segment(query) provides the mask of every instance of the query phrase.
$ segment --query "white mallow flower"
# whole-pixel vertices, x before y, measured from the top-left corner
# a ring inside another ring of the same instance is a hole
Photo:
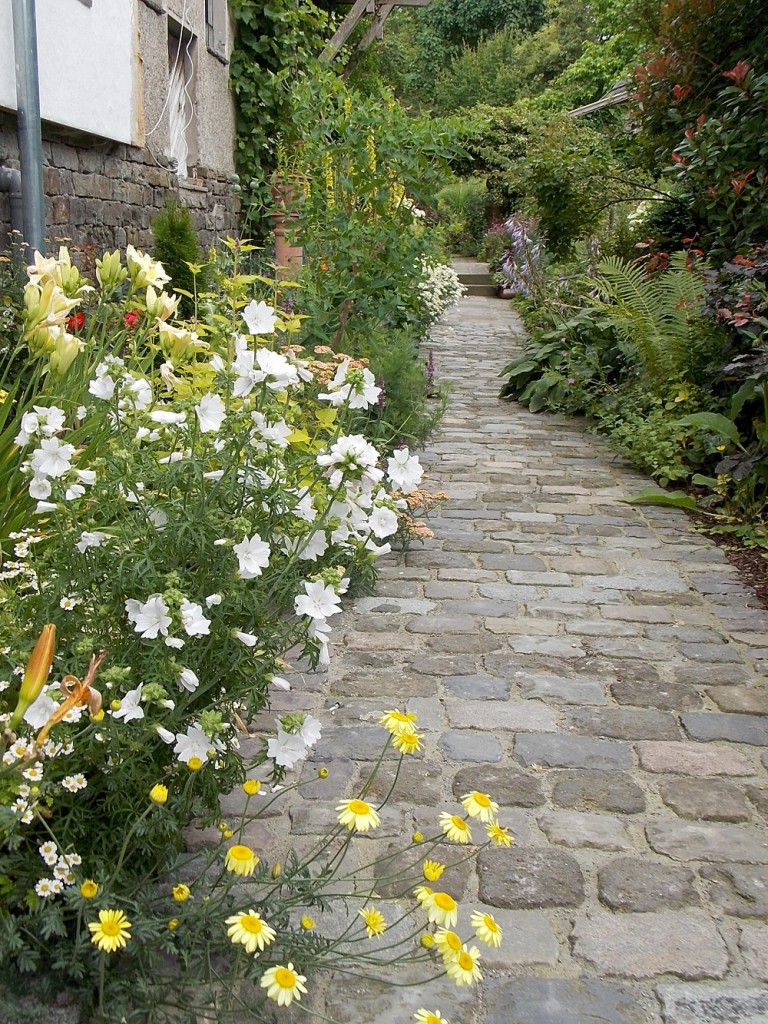
[[[248,350],[240,351],[233,364],[233,368],[238,375],[233,388],[233,394],[237,397],[246,397],[258,383],[265,382],[269,389],[275,391],[284,391],[287,387],[299,383],[297,369],[281,354],[262,348],[255,353]]]
[[[347,402],[350,409],[365,409],[377,403],[381,394],[381,389],[375,385],[375,378],[369,369],[359,369],[349,370],[351,360],[345,360],[337,369],[335,376],[328,385],[328,393],[320,393],[317,399],[329,401],[333,406],[338,407]]]
[[[100,547],[103,543],[109,539],[107,534],[100,531],[84,531],[81,535],[79,540],[76,546],[77,550],[83,553],[89,548],[94,547]]]
[[[257,532],[250,538],[246,536],[239,544],[234,545],[233,549],[239,561],[239,576],[245,580],[256,578],[261,575],[263,569],[267,567],[269,563],[271,552],[269,544],[263,541]]]
[[[386,506],[378,506],[370,515],[368,521],[368,525],[371,532],[378,538],[384,538],[397,532],[398,525],[398,521],[396,513]]]
[[[289,437],[292,431],[283,419],[273,422],[268,422],[263,413],[256,411],[252,415],[255,426],[255,431],[262,440],[258,442],[256,435],[252,435],[252,440],[258,449],[264,449],[269,443],[281,448],[287,447]]]
[[[202,606],[199,604],[191,602],[185,599],[181,602],[180,612],[184,628],[188,636],[197,636],[208,635],[210,632],[210,620],[203,615]]]
[[[169,636],[167,636],[164,641],[164,643],[168,648],[175,649],[183,649],[185,643],[183,639]]]
[[[36,732],[43,728],[59,705],[43,690],[32,704],[28,707],[23,716],[23,720]]]
[[[312,747],[317,743],[321,736],[321,723],[311,715],[307,714],[300,730],[299,734],[308,748]]]
[[[136,411],[144,411],[151,405],[153,397],[150,383],[145,378],[136,378],[126,375],[123,380],[120,402],[120,409],[132,409]]]
[[[318,465],[324,468],[333,488],[338,488],[344,480],[358,482],[368,494],[383,477],[383,471],[377,468],[378,452],[362,435],[346,435],[339,438],[327,452],[320,453],[316,459]]]
[[[291,510],[292,514],[296,517],[310,523],[314,521],[317,517],[318,513],[313,503],[312,494],[306,490],[299,495],[299,501]]]
[[[222,598],[220,594],[215,593],[210,595],[205,598],[205,603],[208,608],[222,604]]]
[[[304,582],[305,594],[296,596],[294,604],[297,615],[306,615],[315,620],[324,620],[340,611],[340,599],[335,592],[332,586],[326,585],[321,580],[313,582]]]
[[[127,692],[120,700],[120,708],[111,712],[112,716],[117,719],[121,719],[125,722],[129,722],[133,720],[139,720],[144,718],[144,711],[140,704],[143,684]]]
[[[150,596],[146,602],[142,603],[131,598],[125,602],[126,612],[135,629],[144,639],[156,639],[160,633],[166,637],[172,620],[168,613],[169,609],[161,594],[155,594]]]
[[[65,424],[65,411],[55,406],[47,407],[33,406],[33,411],[27,412],[22,416],[20,432],[13,441],[21,447],[25,446],[35,435],[40,434],[46,437],[50,437],[62,430]]]
[[[285,538],[282,543],[282,550],[288,555],[297,553],[300,560],[314,561],[325,553],[329,545],[324,531],[318,529],[308,537],[304,536]]]
[[[188,668],[183,668],[179,674],[178,683],[181,688],[191,693],[195,691],[199,685],[199,679],[195,673],[195,672]]]
[[[243,310],[242,316],[245,321],[251,335],[258,335],[274,333],[276,320],[275,309],[264,302],[252,300]]]
[[[255,647],[258,642],[258,638],[253,634],[241,631],[235,631],[235,637],[241,641],[246,646],[250,648]]]
[[[174,752],[177,756],[178,760],[187,764],[191,758],[197,758],[205,764],[215,749],[222,749],[221,741],[213,741],[198,724],[191,724],[185,733],[176,734]]]
[[[154,422],[164,425],[174,426],[186,423],[186,413],[182,412],[176,412],[170,409],[156,408],[150,414],[150,419]]]
[[[168,745],[176,743],[176,734],[158,725],[156,727],[156,731],[161,740]]]
[[[44,476],[34,475],[30,481],[29,486],[29,493],[32,498],[36,500],[46,500],[50,495],[52,490],[52,486],[48,477]]]
[[[85,492],[85,488],[80,484],[72,484],[66,489],[64,497],[66,501],[74,500],[82,496]]]
[[[198,420],[200,433],[218,432],[226,417],[226,407],[219,395],[212,393],[206,393],[201,399],[195,410]]]
[[[300,733],[286,733],[278,721],[278,729],[276,737],[268,739],[267,755],[274,760],[277,765],[290,769],[305,757],[307,752],[307,746]]]
[[[418,487],[424,472],[417,456],[411,456],[408,448],[404,447],[395,451],[392,457],[387,460],[387,476],[396,488],[405,494],[410,493]]]
[[[291,685],[289,681],[282,677],[278,676],[272,676],[270,680],[271,685],[280,690],[285,691],[291,691]]]
[[[329,649],[329,643],[331,628],[325,619],[313,619],[310,623],[308,629],[308,635],[312,638],[318,641],[320,646],[318,664],[322,667],[326,667],[330,664]]]
[[[83,484],[90,486],[94,484],[96,478],[96,474],[94,470],[81,470],[79,469],[75,471],[78,478]]]
[[[96,377],[89,384],[89,393],[102,400],[109,400],[113,399],[116,384],[114,379],[110,372],[114,365],[111,360],[110,362],[101,362],[96,369]]]
[[[30,465],[35,475],[57,478],[62,476],[69,471],[72,457],[75,452],[74,446],[65,442],[61,442],[58,438],[50,437],[42,440],[39,448],[33,452]]]

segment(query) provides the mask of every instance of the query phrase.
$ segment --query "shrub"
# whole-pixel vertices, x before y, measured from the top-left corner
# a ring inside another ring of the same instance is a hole
[[[152,219],[151,226],[153,241],[153,257],[162,263],[170,278],[170,285],[181,297],[179,312],[183,318],[188,318],[195,314],[195,295],[201,290],[205,290],[206,282],[202,271],[204,256],[188,208],[174,201],[167,201],[163,209]],[[196,273],[190,267],[190,263],[198,268]]]

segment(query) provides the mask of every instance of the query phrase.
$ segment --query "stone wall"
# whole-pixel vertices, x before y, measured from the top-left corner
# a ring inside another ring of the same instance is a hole
[[[122,248],[129,243],[146,250],[151,247],[150,221],[168,198],[174,197],[189,207],[202,244],[206,246],[219,237],[236,233],[239,204],[228,174],[197,167],[194,178],[186,178],[181,184],[163,156],[155,157],[145,149],[83,136],[76,138],[59,135],[44,126],[43,145],[46,234],[52,243],[64,238],[77,247],[94,246],[100,250]],[[0,113],[0,165],[19,167],[15,116]],[[10,226],[8,196],[0,192],[0,249],[7,245]]]

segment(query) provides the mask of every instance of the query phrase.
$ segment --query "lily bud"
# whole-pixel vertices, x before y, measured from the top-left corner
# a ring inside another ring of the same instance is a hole
[[[120,251],[116,250],[111,253],[104,253],[101,259],[96,259],[96,276],[103,290],[107,290],[112,289],[120,285],[128,276],[128,272],[121,264]]]
[[[45,625],[29,659],[22,682],[16,707],[13,713],[10,724],[11,729],[17,728],[27,710],[40,694],[46,683],[53,661],[56,639],[56,627],[52,624]]]
[[[54,342],[54,350],[51,354],[49,363],[51,371],[58,376],[63,376],[67,371],[83,347],[83,343],[72,335],[60,330]]]

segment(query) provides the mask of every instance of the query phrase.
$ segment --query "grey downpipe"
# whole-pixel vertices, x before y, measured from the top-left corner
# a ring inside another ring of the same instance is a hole
[[[45,253],[45,226],[41,127],[35,7],[35,0],[12,0],[17,99],[18,134],[22,182],[23,235],[30,249]]]
[[[7,193],[9,197],[10,221],[11,231],[23,234],[23,210],[21,180],[21,175],[19,169],[0,166],[0,193]]]

